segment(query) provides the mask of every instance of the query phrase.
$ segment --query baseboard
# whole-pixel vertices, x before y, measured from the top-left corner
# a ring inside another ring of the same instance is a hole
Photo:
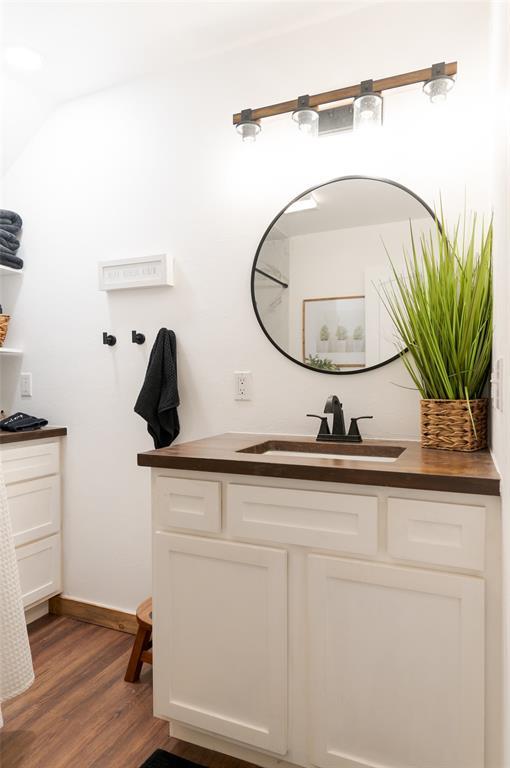
[[[46,600],[41,603],[29,608],[25,609],[25,618],[27,626],[43,616],[48,614],[49,612],[48,600]]]
[[[88,623],[97,625],[131,634],[136,634],[137,628],[137,622],[135,614],[131,614],[118,610],[90,603],[83,602],[69,598],[59,596],[49,599],[49,613],[59,616],[64,616]]]

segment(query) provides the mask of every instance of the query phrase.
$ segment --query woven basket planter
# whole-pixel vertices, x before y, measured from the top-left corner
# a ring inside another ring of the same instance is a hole
[[[424,447],[444,450],[467,451],[476,451],[487,447],[487,436],[488,398],[482,398],[468,401],[464,400],[433,400],[427,399],[421,400],[421,440]],[[473,421],[475,426],[473,430]]]
[[[7,334],[10,317],[10,315],[0,314],[0,348],[4,344]]]

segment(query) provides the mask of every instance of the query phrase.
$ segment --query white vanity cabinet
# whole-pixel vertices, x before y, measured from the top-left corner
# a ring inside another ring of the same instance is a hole
[[[280,549],[160,532],[156,532],[154,540],[155,566],[153,600],[156,633],[154,651],[158,658],[158,672],[155,676],[155,713],[282,755],[287,751],[286,718],[287,694],[287,579],[286,552]]]
[[[153,586],[155,715],[169,719],[171,735],[268,767],[283,763],[322,768],[501,768],[501,734],[500,515],[499,497],[185,471],[153,468],[154,581]]]
[[[61,453],[60,438],[41,438],[24,441],[1,443],[0,448],[0,461],[6,485],[9,509],[17,558],[24,605],[28,617],[31,609],[61,591]]]

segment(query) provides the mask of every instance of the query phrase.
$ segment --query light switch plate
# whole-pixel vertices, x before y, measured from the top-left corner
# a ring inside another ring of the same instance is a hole
[[[32,397],[32,373],[20,373],[20,391],[21,397]]]

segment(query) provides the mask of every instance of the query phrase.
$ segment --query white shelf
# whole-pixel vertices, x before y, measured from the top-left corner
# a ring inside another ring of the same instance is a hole
[[[6,347],[0,347],[0,357],[1,355],[8,356],[21,356],[23,355],[23,351],[19,349]]]
[[[22,275],[23,273],[23,269],[16,269],[0,264],[0,275]]]

